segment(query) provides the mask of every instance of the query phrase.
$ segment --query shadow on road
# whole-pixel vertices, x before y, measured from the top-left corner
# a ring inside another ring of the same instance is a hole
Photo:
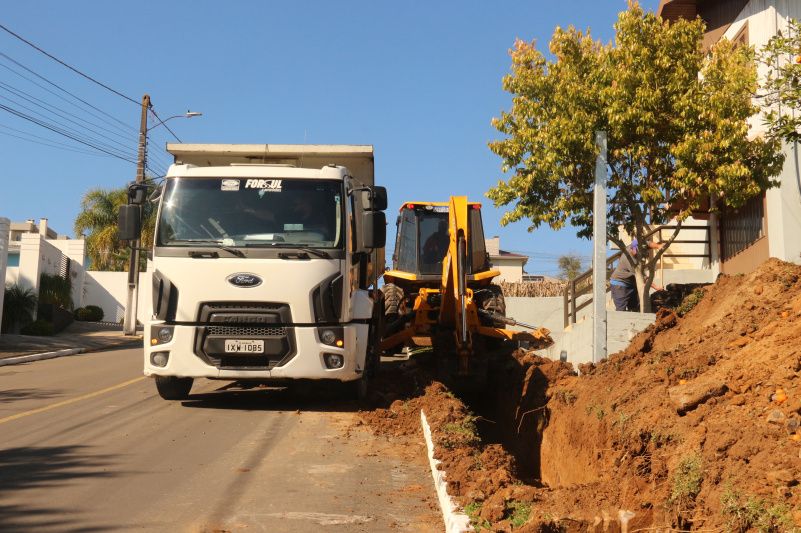
[[[0,450],[0,531],[6,532],[23,531],[77,531],[86,532],[111,530],[109,526],[79,526],[80,516],[72,509],[53,506],[45,507],[24,503],[35,499],[26,491],[66,487],[77,480],[91,478],[106,478],[114,475],[109,468],[112,464],[109,456],[88,454],[86,446],[55,446],[51,447],[23,447]]]
[[[317,381],[309,380],[294,382],[285,387],[267,387],[254,382],[241,381],[222,385],[213,392],[192,394],[181,405],[192,408],[256,411],[294,411],[298,410],[320,412],[350,412],[387,407],[396,399],[406,399],[420,395],[431,380],[430,372],[418,368],[425,357],[419,357],[413,363],[406,359],[384,358],[376,375],[371,380],[370,391],[366,401],[356,401],[355,384],[330,381]]]
[[[63,396],[63,391],[59,390],[46,390],[38,389],[23,388],[19,389],[0,390],[0,403],[7,403],[20,400],[35,399],[51,399]]]
[[[347,397],[351,391],[345,384],[302,382],[286,388],[267,387],[239,382],[234,382],[209,393],[191,394],[187,400],[181,402],[182,406],[193,408],[253,411],[293,411],[298,410],[324,412],[356,412],[359,408],[359,403]]]

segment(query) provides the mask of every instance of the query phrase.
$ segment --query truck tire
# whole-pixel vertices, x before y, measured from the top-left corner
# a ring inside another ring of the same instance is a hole
[[[393,321],[398,317],[404,298],[404,290],[392,283],[389,283],[384,285],[381,289],[384,298],[384,314],[387,319],[387,323]]]
[[[157,391],[162,399],[169,400],[182,400],[187,399],[193,383],[193,378],[182,378],[171,376],[156,376],[155,379]]]

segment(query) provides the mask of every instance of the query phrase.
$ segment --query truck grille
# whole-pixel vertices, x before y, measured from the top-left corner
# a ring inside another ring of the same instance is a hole
[[[294,333],[289,306],[285,304],[264,302],[209,302],[201,304],[198,317],[199,326],[196,333],[195,344],[195,354],[204,361],[221,369],[250,370],[268,370],[274,367],[284,365],[295,356],[296,352]],[[230,339],[249,340],[263,340],[265,353],[249,355],[225,353],[225,341]]]
[[[229,336],[235,337],[242,336],[250,337],[251,336],[286,336],[287,332],[287,328],[283,327],[235,326],[209,326],[205,328],[208,335]]]

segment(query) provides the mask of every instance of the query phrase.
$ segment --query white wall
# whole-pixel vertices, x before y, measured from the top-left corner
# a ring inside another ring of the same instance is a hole
[[[5,282],[6,286],[11,285],[18,283],[19,271],[19,267],[8,267],[7,265],[5,275]]]
[[[801,263],[801,154],[799,145],[795,143],[786,147],[786,159],[781,177],[781,186],[767,191],[768,233],[769,250],[770,256],[796,263]]]
[[[61,251],[56,247],[52,245],[52,241],[42,239],[40,245],[39,251],[40,255],[40,261],[39,274],[57,275],[59,274],[63,255]]]
[[[591,312],[585,319],[564,329],[559,335],[553,336],[555,342],[552,346],[544,350],[538,351],[541,355],[557,360],[564,351],[568,362],[579,364],[592,361],[593,349],[593,323]],[[611,355],[626,348],[634,336],[655,321],[655,314],[649,313],[637,313],[607,310],[607,354]]]
[[[83,291],[85,272],[84,268],[85,254],[85,239],[55,239],[46,241],[59,250],[64,255],[70,259],[70,276],[72,284],[72,300],[76,308],[82,307]]]
[[[505,297],[506,307],[506,316],[514,318],[525,323],[539,327],[545,327],[552,331],[558,331],[562,330],[564,322],[563,297],[559,296],[557,297]],[[516,330],[523,330],[524,328],[515,327]]]
[[[42,240],[38,234],[22,234],[20,242],[20,254],[18,279],[17,282],[22,287],[32,289],[38,295],[38,287],[41,265],[42,262],[40,253],[41,241]]]
[[[127,286],[128,272],[121,272],[86,271],[82,306],[93,305],[101,307],[104,312],[104,321],[119,323],[124,317],[125,305],[127,298]],[[139,282],[137,320],[143,323],[149,318],[152,296],[152,272],[141,272]]]

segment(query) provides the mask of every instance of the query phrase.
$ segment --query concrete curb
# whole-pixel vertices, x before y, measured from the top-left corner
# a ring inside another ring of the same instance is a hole
[[[4,366],[24,363],[73,355],[82,353],[87,350],[84,348],[74,348],[70,349],[64,349],[55,351],[32,354],[9,358],[4,359],[0,359],[0,366]]]
[[[434,458],[434,447],[431,435],[431,430],[423,411],[421,409],[421,423],[427,447],[429,461],[433,479],[444,521],[446,528],[446,533],[458,533],[473,532],[474,530],[470,523],[469,517],[464,513],[457,511],[457,507],[447,491],[447,483],[445,479],[445,473],[437,468],[440,461]]]

